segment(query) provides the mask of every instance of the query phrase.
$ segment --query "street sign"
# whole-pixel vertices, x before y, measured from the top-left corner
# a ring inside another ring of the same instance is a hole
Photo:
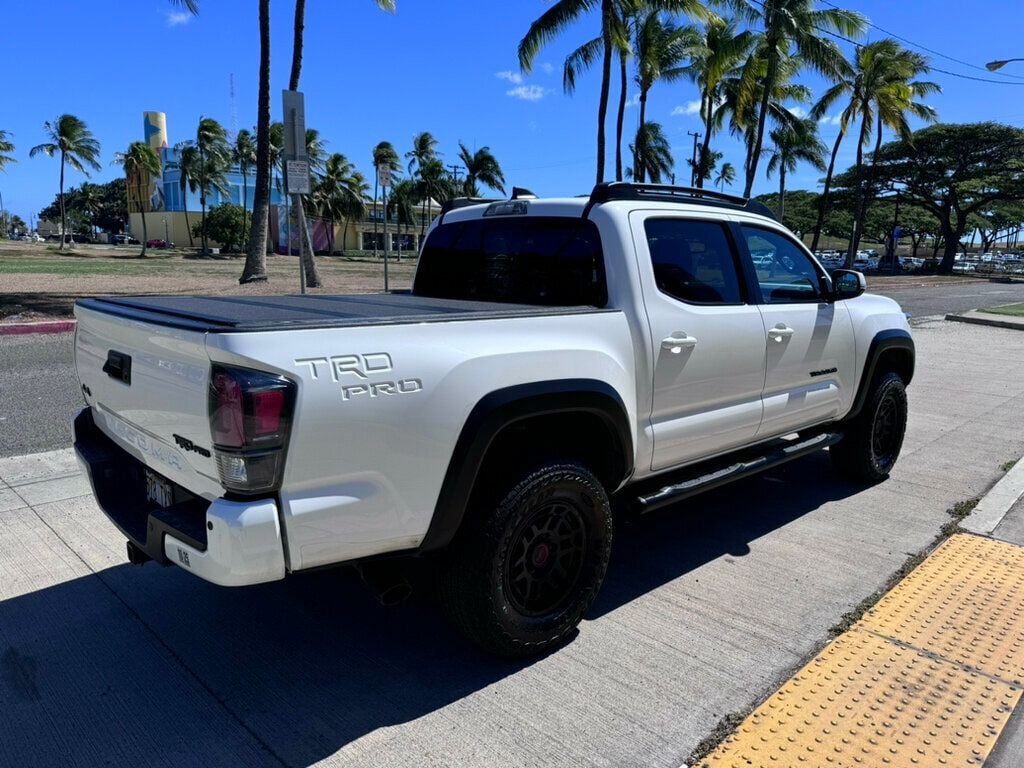
[[[309,165],[308,161],[304,160],[288,160],[286,163],[287,187],[289,194],[309,194],[311,190],[310,186]]]
[[[284,141],[283,154],[286,159],[305,159],[307,155],[305,137],[306,131],[305,127],[304,96],[302,92],[286,90],[282,92],[284,134]]]
[[[390,165],[382,164],[377,166],[378,179],[380,186],[388,188],[392,187],[392,171]]]

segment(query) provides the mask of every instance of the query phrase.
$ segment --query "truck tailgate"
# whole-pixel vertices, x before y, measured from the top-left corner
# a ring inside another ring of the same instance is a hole
[[[115,316],[77,306],[75,312],[78,322],[75,345],[75,363],[84,396],[93,409],[96,425],[121,447],[157,473],[199,495],[212,500],[223,494],[212,449],[208,409],[210,363],[205,346],[205,333],[162,326]]]

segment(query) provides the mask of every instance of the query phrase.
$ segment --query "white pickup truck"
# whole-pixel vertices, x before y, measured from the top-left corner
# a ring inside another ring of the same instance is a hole
[[[860,273],[838,270],[830,276],[795,237],[755,203],[705,190],[617,183],[598,185],[589,197],[539,200],[520,191],[502,202],[453,201],[430,227],[411,292],[343,296],[117,297],[77,302],[76,367],[87,406],[74,420],[75,446],[99,504],[127,539],[130,561],[174,564],[219,585],[246,585],[280,579],[290,573],[344,563],[357,564],[382,593],[395,597],[401,561],[431,560],[447,614],[467,637],[492,652],[511,655],[543,651],[569,638],[603,582],[612,541],[612,502],[625,513],[646,511],[827,447],[841,472],[869,483],[886,478],[902,447],[915,352],[906,317],[893,300],[867,294]]]

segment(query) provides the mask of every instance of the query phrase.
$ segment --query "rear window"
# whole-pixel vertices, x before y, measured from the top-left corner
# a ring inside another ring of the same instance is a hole
[[[413,288],[413,294],[429,297],[557,306],[591,305],[601,307],[608,301],[600,239],[595,224],[587,220],[564,217],[517,217],[513,218],[488,218],[442,224],[429,235],[420,258]]]

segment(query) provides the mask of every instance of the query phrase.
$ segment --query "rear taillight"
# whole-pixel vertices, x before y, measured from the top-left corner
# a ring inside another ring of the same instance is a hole
[[[228,490],[244,494],[253,494],[276,490],[280,483],[294,406],[296,384],[284,377],[243,368],[213,365],[209,398],[209,412],[213,445],[222,485]]]

